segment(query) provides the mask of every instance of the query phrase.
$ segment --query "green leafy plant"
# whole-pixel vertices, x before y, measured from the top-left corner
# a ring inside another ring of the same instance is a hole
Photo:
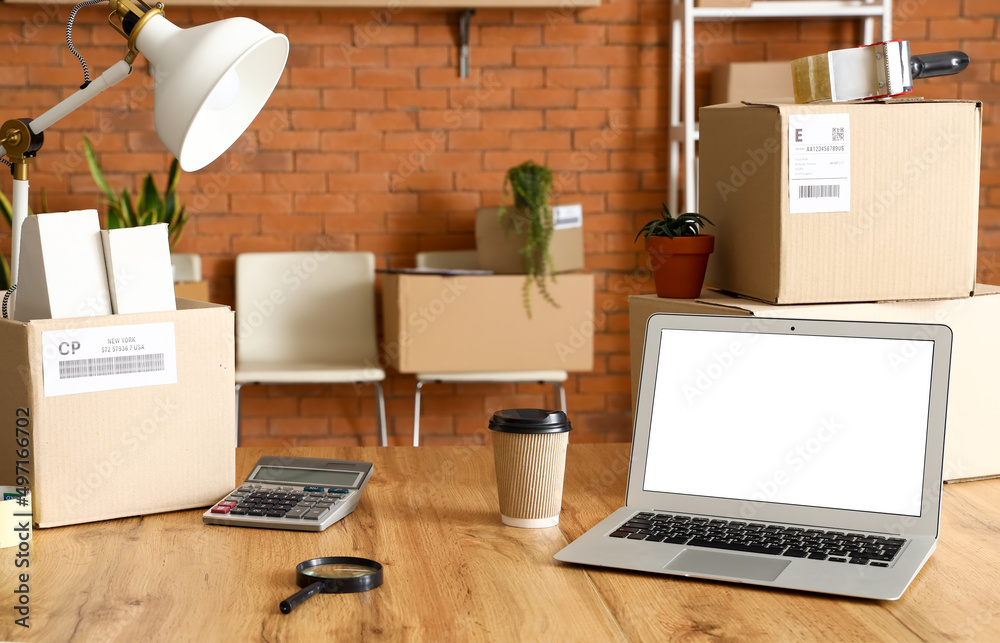
[[[3,254],[0,254],[0,290],[5,291],[10,288],[10,267],[6,258]],[[7,224],[8,229],[12,230],[12,207],[10,203],[2,192],[0,192],[0,214]]]
[[[162,195],[150,173],[144,177],[142,188],[134,201],[128,189],[123,189],[120,194],[111,189],[98,163],[93,149],[88,139],[84,137],[85,154],[92,177],[105,196],[106,212],[106,224],[108,229],[134,227],[162,223],[168,224],[168,232],[171,249],[179,241],[189,217],[186,207],[178,204],[177,189],[180,174],[179,163],[175,158],[170,165],[166,186]]]
[[[520,252],[527,276],[523,290],[523,300],[527,314],[531,318],[531,307],[530,292],[533,284],[537,287],[542,298],[553,306],[559,307],[548,290],[547,280],[556,281],[550,247],[553,231],[553,221],[550,199],[553,192],[553,178],[550,169],[530,161],[509,169],[505,176],[503,187],[505,202],[498,211],[501,221],[508,212],[507,200],[512,199],[513,209],[509,215],[515,232],[525,240]]]
[[[661,218],[650,220],[641,227],[634,241],[642,237],[648,240],[651,236],[659,236],[671,238],[699,235],[701,229],[705,224],[714,225],[710,220],[698,213],[686,213],[673,217],[666,205],[662,204]]]

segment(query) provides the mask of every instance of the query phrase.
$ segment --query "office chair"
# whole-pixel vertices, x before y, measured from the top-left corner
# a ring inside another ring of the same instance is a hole
[[[568,378],[567,371],[549,370],[528,370],[524,371],[442,372],[422,372],[416,374],[413,445],[419,447],[419,431],[422,387],[428,382],[447,383],[484,383],[535,382],[552,384],[554,400],[558,398],[562,412],[566,412],[566,396],[563,384]],[[435,252],[421,252],[416,254],[416,267],[421,268],[474,269],[479,267],[476,251],[439,251]]]
[[[379,444],[386,447],[387,439],[384,393],[381,383],[386,376],[378,361],[375,313],[375,257],[369,252],[316,252],[247,253],[238,255],[236,262],[236,380],[237,444],[239,437],[239,391],[244,384],[329,383],[370,383],[375,387]]]

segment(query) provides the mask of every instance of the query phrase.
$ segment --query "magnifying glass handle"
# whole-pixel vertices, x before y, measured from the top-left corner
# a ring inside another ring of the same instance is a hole
[[[306,600],[320,591],[324,585],[324,581],[317,581],[305,587],[295,594],[280,603],[279,606],[281,613],[288,614]]]

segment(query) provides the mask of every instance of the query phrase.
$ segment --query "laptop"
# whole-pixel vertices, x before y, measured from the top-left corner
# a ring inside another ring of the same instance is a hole
[[[935,549],[939,533],[946,414],[952,334],[944,325],[667,314],[654,314],[647,321],[628,478],[626,504],[555,555],[558,560],[573,563],[877,599],[898,599]]]

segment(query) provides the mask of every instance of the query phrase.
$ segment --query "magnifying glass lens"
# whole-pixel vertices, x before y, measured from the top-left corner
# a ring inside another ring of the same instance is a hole
[[[312,559],[301,563],[296,567],[296,581],[301,590],[279,604],[280,611],[284,614],[288,614],[304,601],[317,593],[351,593],[368,591],[383,585],[383,567],[379,563],[365,558],[349,557],[325,557]]]
[[[355,564],[343,563],[338,563],[334,564],[329,564],[319,565],[302,570],[303,574],[319,578],[330,579],[355,578],[370,575],[375,573],[379,570],[373,568]]]

